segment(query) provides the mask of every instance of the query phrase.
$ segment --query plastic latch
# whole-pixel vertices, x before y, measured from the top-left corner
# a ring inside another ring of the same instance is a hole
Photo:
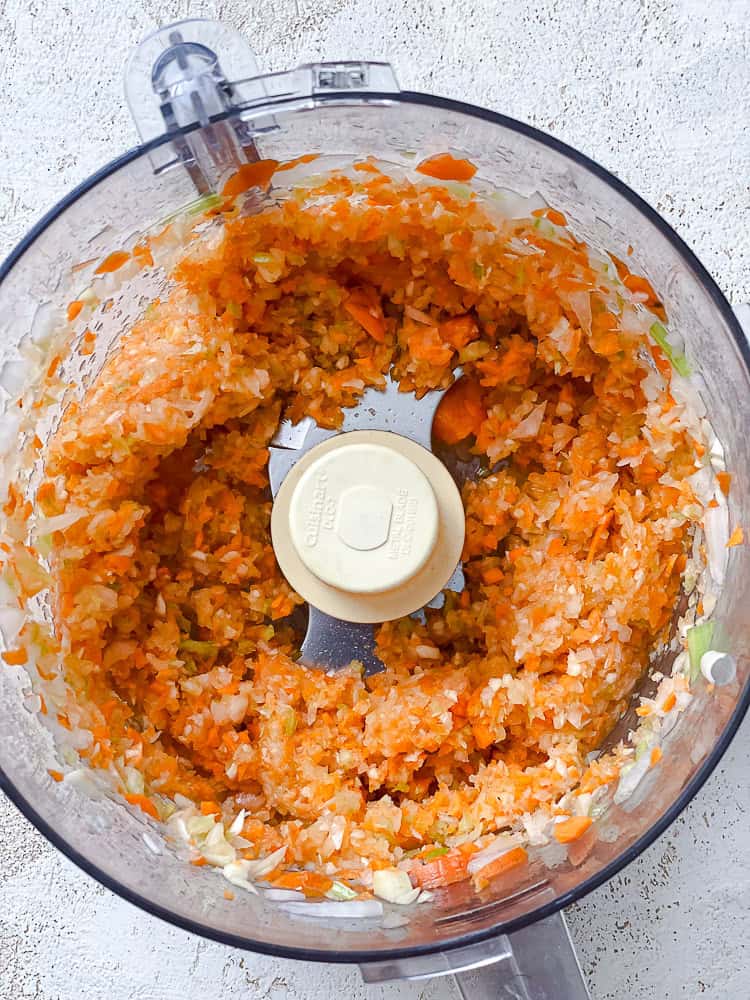
[[[218,190],[226,176],[245,162],[259,159],[255,136],[278,127],[272,113],[278,102],[300,100],[303,106],[314,105],[319,97],[358,91],[384,95],[400,90],[393,70],[388,63],[353,61],[308,64],[293,70],[261,75],[253,52],[240,32],[220,22],[193,18],[159,29],[140,43],[127,64],[125,75],[125,95],[142,142],[148,142],[167,133],[173,141],[157,146],[149,153],[156,172],[181,164],[188,170],[200,194]]]

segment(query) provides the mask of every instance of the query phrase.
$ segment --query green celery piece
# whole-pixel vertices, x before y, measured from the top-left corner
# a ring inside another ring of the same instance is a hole
[[[687,633],[687,644],[690,663],[689,678],[691,685],[696,681],[700,673],[700,665],[702,657],[711,647],[714,630],[714,622],[707,621],[690,628]]]
[[[654,322],[650,328],[650,333],[652,337],[664,352],[679,375],[683,377],[688,377],[691,373],[690,367],[684,354],[675,351],[668,341],[666,328],[660,322]]]

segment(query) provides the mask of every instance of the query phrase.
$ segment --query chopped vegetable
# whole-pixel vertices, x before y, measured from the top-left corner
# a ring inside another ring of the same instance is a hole
[[[452,445],[464,440],[471,435],[478,436],[486,416],[481,386],[471,378],[465,377],[458,380],[455,384],[444,396],[437,410],[433,423],[433,432],[437,438],[446,444]]]
[[[416,167],[416,171],[425,175],[442,180],[466,181],[471,180],[476,173],[477,168],[469,160],[454,158],[450,153],[436,155],[420,162]]]
[[[472,877],[475,886],[478,890],[484,888],[496,877],[519,866],[526,864],[528,857],[526,850],[522,847],[518,846],[508,850],[489,862],[483,867],[473,872]]]
[[[94,274],[102,274],[114,272],[124,265],[131,257],[131,253],[124,251],[115,251],[106,257],[95,270]]]
[[[275,171],[279,165],[277,161],[272,159],[263,159],[254,162],[243,164],[225,183],[221,193],[224,198],[234,198],[250,189],[255,187],[263,189],[267,188]]]
[[[574,816],[555,824],[553,828],[553,833],[557,841],[564,844],[569,843],[576,840],[584,834],[591,826],[593,821],[589,816]]]
[[[678,374],[684,377],[688,377],[691,373],[690,367],[684,355],[680,352],[675,351],[669,343],[666,329],[660,322],[654,322],[650,328],[650,334],[668,358]]]
[[[707,621],[689,628],[686,635],[689,659],[689,679],[691,684],[695,682],[700,674],[700,666],[702,657],[711,647],[715,626],[713,622]]]
[[[738,524],[733,530],[726,544],[727,547],[733,547],[738,546],[744,543],[744,533],[743,528]]]

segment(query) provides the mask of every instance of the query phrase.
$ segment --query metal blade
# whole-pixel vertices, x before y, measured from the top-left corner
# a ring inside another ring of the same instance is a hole
[[[313,606],[309,606],[309,619],[307,632],[301,648],[301,661],[309,665],[322,667],[333,670],[347,666],[354,660],[361,662],[364,666],[366,676],[383,670],[385,666],[375,653],[374,626],[370,624],[352,623],[331,617]]]

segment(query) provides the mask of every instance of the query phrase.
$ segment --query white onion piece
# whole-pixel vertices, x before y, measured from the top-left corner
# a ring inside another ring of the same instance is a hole
[[[725,571],[727,560],[727,542],[729,538],[729,524],[728,507],[720,505],[720,506],[706,509],[704,516],[704,530],[710,573],[716,584],[721,585],[724,580]]]
[[[26,616],[24,612],[17,608],[9,607],[0,607],[0,630],[6,647],[12,644],[16,639],[25,621]]]
[[[534,211],[548,206],[544,198],[537,191],[527,197],[509,189],[499,189],[491,193],[490,197],[501,209],[504,215],[510,219],[520,219],[530,217]]]
[[[26,384],[28,376],[29,367],[24,361],[18,360],[10,360],[4,364],[0,373],[0,386],[13,398],[17,397]]]
[[[647,752],[642,755],[639,759],[632,764],[622,769],[619,783],[614,795],[613,800],[615,804],[621,804],[631,796],[651,766],[651,754]]]
[[[524,842],[524,837],[520,834],[499,834],[490,845],[472,856],[467,866],[468,871],[472,874],[481,869],[510,850]]]
[[[272,889],[263,889],[263,894],[269,901],[276,902],[306,901],[306,897],[301,891],[285,889]]]
[[[354,919],[380,918],[383,914],[383,905],[377,900],[355,900],[346,902],[292,902],[279,904],[279,908],[290,914],[321,919],[319,918]]]
[[[71,508],[61,514],[47,518],[40,518],[36,525],[38,534],[42,535],[46,535],[56,531],[63,531],[78,521],[88,513],[80,508]]]

